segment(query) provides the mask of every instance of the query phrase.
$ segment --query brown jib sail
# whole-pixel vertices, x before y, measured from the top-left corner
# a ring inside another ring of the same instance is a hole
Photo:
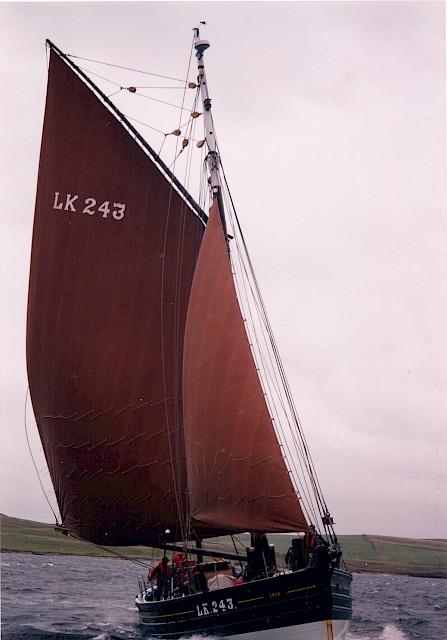
[[[183,369],[185,437],[189,496],[191,514],[201,528],[207,527],[216,534],[235,531],[293,531],[308,527],[292,486],[272,424],[253,358],[236,294],[227,247],[216,200],[211,210],[195,272],[187,318]]]
[[[184,327],[191,283],[204,226],[203,221],[120,122],[59,54],[52,48],[41,152],[32,248],[27,327],[27,361],[30,391],[35,415],[64,526],[85,539],[102,544],[151,544],[166,527],[175,532],[187,487],[182,434],[181,373]]]

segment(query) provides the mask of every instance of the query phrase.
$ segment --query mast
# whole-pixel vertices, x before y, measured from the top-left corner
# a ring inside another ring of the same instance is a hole
[[[210,46],[209,41],[200,39],[199,28],[195,28],[194,43],[198,66],[198,82],[202,98],[205,136],[206,144],[208,148],[208,153],[206,158],[209,172],[209,184],[213,195],[213,199],[217,199],[219,211],[223,226],[226,236],[226,229],[224,209],[221,190],[220,169],[221,164],[217,146],[211,109],[211,99],[209,94],[204,63],[204,53]]]

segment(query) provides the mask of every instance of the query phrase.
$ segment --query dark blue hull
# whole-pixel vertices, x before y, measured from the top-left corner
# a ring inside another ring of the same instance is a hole
[[[301,571],[279,575],[269,578],[215,590],[207,593],[198,593],[178,598],[146,602],[140,596],[136,602],[147,635],[162,638],[176,638],[195,635],[229,637],[244,634],[262,637],[264,631],[268,631],[271,639],[273,630],[281,630],[281,638],[287,637],[286,629],[293,628],[293,638],[340,640],[346,636],[352,614],[351,573],[335,569],[331,579],[311,567]]]

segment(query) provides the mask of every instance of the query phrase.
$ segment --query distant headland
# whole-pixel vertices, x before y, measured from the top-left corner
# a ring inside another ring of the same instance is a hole
[[[343,556],[350,570],[354,572],[370,572],[391,573],[430,577],[447,578],[447,539],[419,539],[364,535],[338,535],[343,551]],[[111,547],[110,551],[56,532],[53,525],[11,517],[1,514],[1,552],[17,552],[41,554],[57,554],[106,557],[116,553],[131,558],[148,558],[151,554],[146,547]],[[280,564],[294,536],[269,534],[269,541],[274,544]],[[234,548],[229,538],[228,543],[228,552]],[[246,536],[242,535],[237,537],[244,542]]]

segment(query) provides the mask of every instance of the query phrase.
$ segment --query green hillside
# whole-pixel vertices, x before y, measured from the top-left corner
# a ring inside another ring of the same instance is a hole
[[[65,536],[55,531],[54,525],[11,517],[1,514],[1,551],[27,552],[39,554],[61,554],[91,556],[110,556],[111,554],[89,543],[70,537]],[[111,551],[133,558],[143,558],[152,555],[145,547],[110,547]]]
[[[350,570],[357,572],[372,572],[395,573],[447,578],[447,540],[424,540],[368,535],[338,536],[343,550],[343,556]],[[58,534],[51,525],[1,515],[1,548],[3,552],[11,551],[20,552],[64,554],[89,556],[109,556],[108,552],[88,543]],[[275,545],[280,564],[294,536],[277,535],[269,535],[269,541]],[[152,554],[146,547],[111,547],[110,550],[132,558],[148,558]],[[243,535],[238,537],[244,547],[249,544],[249,537]],[[233,550],[232,541],[223,539],[223,543],[229,552]],[[211,541],[205,546],[212,547]]]
[[[340,536],[345,560],[351,571],[359,571],[411,574],[409,575],[447,578],[447,540],[415,539],[367,535],[355,536]]]

